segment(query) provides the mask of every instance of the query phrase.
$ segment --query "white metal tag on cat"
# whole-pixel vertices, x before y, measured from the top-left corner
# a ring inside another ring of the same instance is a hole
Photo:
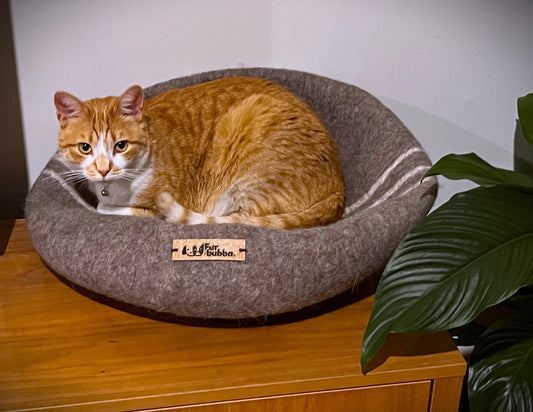
[[[172,260],[186,261],[199,260],[223,260],[244,261],[246,254],[246,239],[173,239]]]

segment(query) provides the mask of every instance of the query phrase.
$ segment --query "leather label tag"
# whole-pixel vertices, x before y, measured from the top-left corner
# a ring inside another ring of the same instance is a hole
[[[173,239],[172,260],[185,261],[225,260],[244,261],[246,256],[246,239]]]

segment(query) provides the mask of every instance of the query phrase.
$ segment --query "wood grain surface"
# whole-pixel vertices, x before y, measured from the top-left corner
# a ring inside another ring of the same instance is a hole
[[[257,402],[251,410],[313,410],[309,409],[270,409],[271,404],[318,405],[331,402],[330,397],[336,394],[341,406],[345,399],[382,399],[410,399],[427,404],[434,386],[441,391],[432,393],[436,412],[457,408],[462,377],[465,372],[465,363],[447,333],[390,336],[372,363],[372,369],[364,376],[360,367],[361,342],[373,302],[371,297],[324,315],[291,324],[234,329],[195,327],[160,322],[135,316],[95,302],[77,293],[58,280],[44,265],[33,248],[23,221],[18,220],[15,225],[6,253],[0,259],[0,410],[65,407],[70,410],[124,410],[172,407],[219,408],[215,409],[190,409],[220,411],[229,403],[237,408],[245,402]],[[448,397],[448,404],[440,400],[439,393]],[[382,391],[380,396],[373,396],[372,391]],[[401,407],[386,410],[412,410]],[[406,395],[398,395],[403,387]]]

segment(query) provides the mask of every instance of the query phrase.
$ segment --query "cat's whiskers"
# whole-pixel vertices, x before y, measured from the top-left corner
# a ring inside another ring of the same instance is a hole
[[[79,184],[77,183],[86,184],[87,182],[87,178],[82,171],[72,170],[68,170],[70,171],[66,171],[60,172],[58,173],[62,180],[69,184]]]
[[[144,169],[123,169],[123,173],[119,178],[127,181],[133,181],[145,171]]]

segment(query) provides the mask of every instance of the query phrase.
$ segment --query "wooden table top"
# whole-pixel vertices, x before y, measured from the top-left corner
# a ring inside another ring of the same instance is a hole
[[[361,341],[370,313],[373,301],[371,297],[324,315],[291,324],[235,329],[196,327],[166,323],[135,316],[95,302],[77,293],[58,280],[43,264],[33,248],[23,220],[18,220],[15,225],[5,256],[0,257],[0,410],[48,407],[67,405],[73,409],[88,410],[151,408],[285,394],[422,380],[464,375],[465,362],[447,333],[390,336],[373,362],[374,368],[366,375],[362,374],[360,365]]]

